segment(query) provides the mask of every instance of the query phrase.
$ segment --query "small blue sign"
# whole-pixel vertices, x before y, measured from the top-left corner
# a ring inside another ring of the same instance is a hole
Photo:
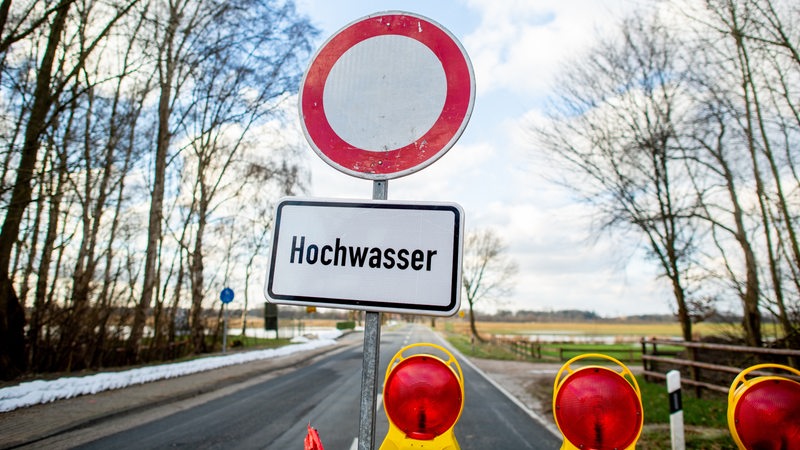
[[[225,287],[221,292],[220,295],[220,299],[222,303],[226,304],[231,303],[234,297],[234,291],[230,288]]]

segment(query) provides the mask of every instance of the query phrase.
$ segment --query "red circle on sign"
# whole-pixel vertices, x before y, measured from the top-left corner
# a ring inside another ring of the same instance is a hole
[[[344,28],[328,40],[316,54],[304,77],[299,100],[301,120],[307,139],[317,153],[329,164],[341,171],[356,177],[378,180],[395,178],[415,172],[427,166],[443,155],[458,139],[466,126],[474,101],[474,75],[466,53],[456,39],[442,27],[428,19],[413,14],[392,12],[365,17]],[[443,107],[432,127],[419,138],[402,147],[385,151],[377,151],[359,148],[345,141],[333,128],[325,112],[323,96],[327,79],[333,67],[343,54],[356,45],[370,38],[389,35],[402,36],[416,40],[428,48],[441,63],[446,79],[446,93]]]

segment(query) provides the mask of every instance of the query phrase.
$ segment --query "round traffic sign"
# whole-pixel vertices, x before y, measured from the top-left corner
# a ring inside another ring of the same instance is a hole
[[[317,52],[303,78],[298,103],[304,133],[314,151],[327,163],[340,171],[359,178],[382,180],[400,177],[418,171],[437,160],[453,146],[465,129],[474,104],[475,90],[474,74],[467,53],[452,34],[434,21],[418,15],[404,12],[387,12],[368,16],[353,22],[329,38]]]
[[[234,297],[234,291],[230,288],[226,287],[221,291],[220,295],[220,299],[222,303],[226,304],[231,303]]]

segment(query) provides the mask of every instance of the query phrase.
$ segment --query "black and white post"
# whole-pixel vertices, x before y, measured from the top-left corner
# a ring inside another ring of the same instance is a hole
[[[684,422],[681,393],[681,379],[680,372],[675,369],[667,373],[667,386],[669,401],[671,438],[672,450],[685,450]]]

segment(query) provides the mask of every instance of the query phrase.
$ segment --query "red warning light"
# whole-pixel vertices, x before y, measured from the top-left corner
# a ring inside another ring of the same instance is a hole
[[[592,367],[574,372],[559,390],[555,400],[555,415],[562,432],[571,443],[581,449],[623,449],[631,445],[638,438],[641,419],[641,409],[637,395],[628,381],[609,369],[598,367]]]
[[[796,374],[800,373],[793,368],[771,364],[763,364],[746,369],[735,379],[729,396],[729,423],[733,436],[740,448],[771,450],[797,448],[800,443],[800,383],[787,378],[775,376],[762,376],[740,383],[749,372],[767,367],[785,369]]]
[[[603,354],[585,354],[573,358],[563,365],[555,380],[553,402],[553,410],[556,424],[565,438],[561,449],[576,450],[634,449],[643,426],[643,412],[639,388],[635,378],[629,369],[618,360]],[[570,365],[584,358],[603,359],[619,366],[622,370],[616,371],[604,366],[592,365],[573,370]]]
[[[399,362],[387,376],[384,388],[384,403],[388,419],[393,423],[411,439],[424,440],[431,440],[449,430],[459,418],[463,404],[461,383],[453,369],[441,360],[429,355],[413,355]]]

